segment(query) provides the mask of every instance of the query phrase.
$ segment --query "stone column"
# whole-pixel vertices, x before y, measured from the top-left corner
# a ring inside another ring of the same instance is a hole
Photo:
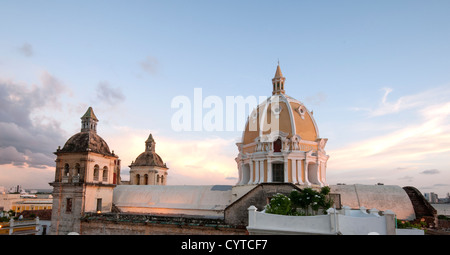
[[[261,161],[260,159],[259,175],[259,182],[257,183],[261,183],[264,182],[264,159],[262,159]]]
[[[250,175],[249,180],[247,184],[253,184],[253,160],[250,160],[249,165],[250,171]]]
[[[297,179],[299,184],[303,184],[302,176],[303,172],[302,165],[302,160],[297,160],[296,165],[297,163],[297,173],[298,177]]]
[[[272,182],[272,164],[271,160],[268,159],[267,164],[267,182],[270,182],[268,183]]]
[[[322,163],[323,162],[319,161],[317,167],[317,179],[320,185],[321,188],[322,186],[323,188],[324,184],[322,180]]]
[[[260,171],[260,162],[262,161],[258,160],[255,160],[255,179],[253,183],[253,184],[257,184],[259,183]]]
[[[236,185],[242,185],[243,179],[242,166],[242,162],[239,162],[238,165],[238,181]]]
[[[284,161],[284,182],[289,182],[288,171],[288,161],[287,156],[285,156]]]
[[[308,171],[308,162],[306,158],[303,161],[304,168],[304,172],[305,178],[304,184],[308,185],[312,184],[309,182]]]
[[[291,175],[292,183],[298,183],[297,178],[297,168],[296,159],[291,159]]]

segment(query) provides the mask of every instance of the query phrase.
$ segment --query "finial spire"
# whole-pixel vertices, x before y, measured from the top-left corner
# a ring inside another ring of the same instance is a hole
[[[145,143],[146,145],[146,151],[150,151],[155,152],[155,145],[156,143],[152,136],[152,135],[151,133]]]

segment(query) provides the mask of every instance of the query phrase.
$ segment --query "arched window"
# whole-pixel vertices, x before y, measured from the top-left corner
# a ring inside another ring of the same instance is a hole
[[[140,185],[140,176],[138,173],[135,178],[135,183],[136,185]]]
[[[69,164],[65,164],[64,169],[64,176],[69,176],[70,169]]]
[[[81,170],[80,164],[77,163],[75,166],[75,171],[74,175],[77,176],[81,175],[80,174],[80,168]]]
[[[160,175],[157,175],[157,179],[156,183],[159,184],[160,182]]]
[[[105,165],[103,169],[102,180],[103,182],[107,182],[108,180],[108,169]]]
[[[96,165],[94,167],[94,181],[98,181],[99,179],[99,167],[100,166]]]
[[[74,183],[78,183],[80,180],[80,174],[81,168],[79,163],[76,163],[73,174],[72,181]]]
[[[164,176],[161,176],[161,180],[159,181],[161,181],[161,185],[164,185]]]
[[[148,185],[148,176],[146,173],[144,176],[144,185]]]
[[[281,152],[282,143],[280,138],[278,138],[273,144],[274,153],[275,152]]]

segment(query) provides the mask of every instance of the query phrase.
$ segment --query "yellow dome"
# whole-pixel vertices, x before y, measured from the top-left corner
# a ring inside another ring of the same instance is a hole
[[[284,84],[285,80],[278,64],[273,80],[272,78],[273,88],[272,97],[259,105],[252,113],[248,119],[246,125],[242,139],[243,146],[255,142],[255,138],[271,140],[281,135],[288,138],[298,135],[301,140],[314,142],[318,139],[319,135],[318,129],[311,112],[299,101],[285,94]]]
[[[257,106],[249,116],[242,137],[242,141],[236,144],[239,150],[239,154],[235,159],[238,165],[239,179],[237,185],[251,185],[268,182],[289,182],[302,185],[317,185],[322,186],[326,185],[326,164],[329,158],[324,149],[328,139],[320,138],[318,129],[312,114],[301,102],[285,94],[285,79],[278,64],[275,76],[272,80],[273,89],[272,96]]]
[[[285,94],[276,94],[259,105],[248,118],[242,139],[244,145],[254,142],[256,138],[266,136],[282,133],[286,134],[288,139],[298,134],[302,140],[311,141],[316,141],[319,136],[318,129],[311,112],[299,101]]]

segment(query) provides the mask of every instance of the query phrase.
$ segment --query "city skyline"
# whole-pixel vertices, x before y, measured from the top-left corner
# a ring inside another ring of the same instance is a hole
[[[270,97],[272,89],[271,83],[278,61],[286,78],[285,93],[304,103],[314,114],[321,138],[328,138],[326,152],[330,157],[327,168],[327,183],[366,184],[383,183],[387,185],[414,186],[422,192],[434,192],[443,198],[450,190],[450,164],[447,159],[450,153],[450,22],[448,1],[378,1],[374,3],[363,3],[359,1],[324,1],[317,3],[306,1],[257,1],[220,3],[204,1],[134,1],[130,3],[119,1],[74,2],[70,1],[1,1],[0,6],[0,30],[4,39],[0,43],[0,186],[22,185],[27,188],[47,188],[54,177],[55,157],[53,152],[74,134],[80,131],[80,118],[90,105],[99,119],[98,133],[122,161],[122,178],[127,179],[130,163],[143,151],[146,138],[151,132],[156,142],[156,151],[169,166],[167,185],[236,184],[238,171],[235,158],[239,152],[235,144],[241,136],[243,126],[235,125],[227,130],[224,108],[223,130],[180,131],[173,128],[172,119],[178,108],[171,106],[175,97],[187,97],[194,105],[196,88],[202,90],[202,118],[214,108],[204,106],[205,98],[213,97],[226,104],[226,97]],[[231,119],[236,123],[242,123],[243,119],[236,114]]]

